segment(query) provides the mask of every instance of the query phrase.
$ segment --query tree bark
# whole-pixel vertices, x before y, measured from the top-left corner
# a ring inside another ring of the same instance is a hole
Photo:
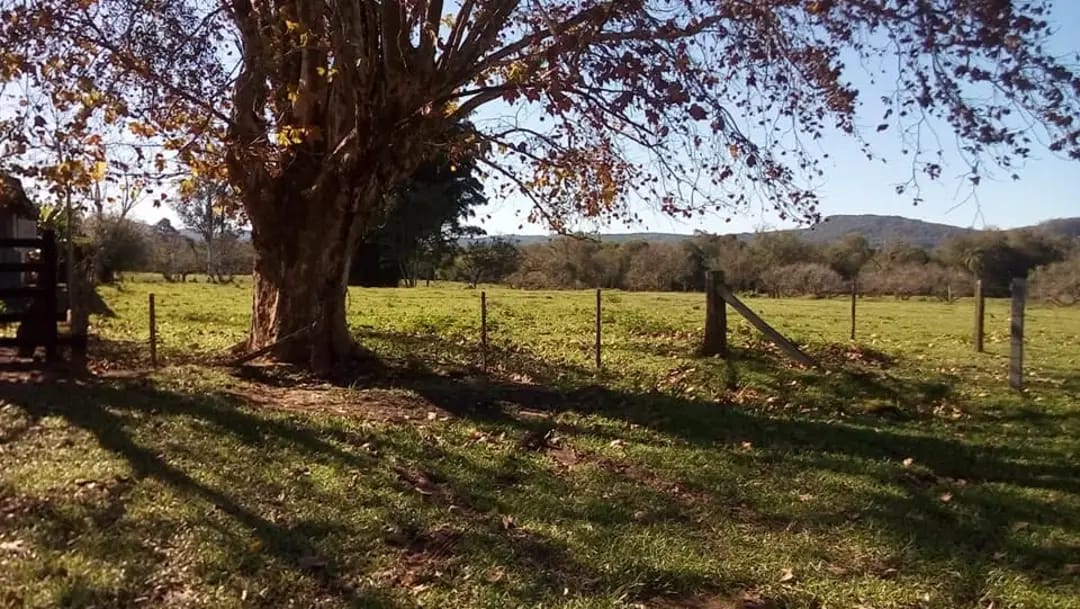
[[[276,360],[298,364],[319,373],[328,373],[355,354],[356,346],[347,326],[345,301],[351,259],[359,236],[361,223],[352,211],[356,205],[342,192],[336,205],[319,206],[312,212],[289,215],[288,209],[296,210],[295,206],[284,203],[274,206],[281,216],[276,220],[264,216],[254,223],[255,260],[252,318],[248,347],[252,351],[265,348],[290,335],[297,335],[273,348],[269,355]],[[261,232],[260,225],[269,229]]]

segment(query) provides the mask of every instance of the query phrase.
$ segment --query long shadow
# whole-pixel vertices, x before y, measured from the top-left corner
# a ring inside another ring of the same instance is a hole
[[[248,446],[271,451],[283,448],[308,455],[311,463],[324,463],[348,470],[369,471],[380,468],[379,460],[362,449],[372,438],[343,426],[314,424],[305,417],[262,417],[229,394],[189,394],[161,390],[144,380],[104,381],[86,378],[79,380],[55,380],[46,385],[0,383],[0,396],[23,411],[28,419],[15,434],[0,438],[0,442],[17,442],[27,428],[37,427],[45,417],[61,417],[75,427],[91,434],[101,448],[122,458],[130,466],[131,476],[91,483],[97,488],[108,488],[107,506],[94,508],[89,518],[99,527],[109,527],[124,513],[132,485],[149,478],[181,495],[204,501],[256,538],[261,551],[301,577],[315,580],[325,593],[358,608],[401,607],[392,596],[358,590],[351,583],[360,575],[347,569],[353,557],[321,554],[326,563],[313,568],[310,561],[324,541],[359,534],[343,521],[289,521],[273,517],[256,500],[243,494],[252,481],[232,486],[228,479],[214,484],[195,478],[182,464],[186,458],[215,459],[213,455],[192,454],[180,447],[151,446],[136,438],[131,425],[154,425],[153,421],[180,418],[196,421],[209,433],[236,440]],[[432,549],[430,540],[440,532],[425,531],[405,513],[387,509],[386,527],[403,530],[405,539],[388,543],[401,546],[405,562],[432,563],[428,570],[440,568],[440,552],[469,554],[483,563],[501,564],[515,573],[527,597],[559,596],[562,590],[601,594],[622,590],[627,584],[622,575],[603,572],[576,559],[564,542],[532,531],[507,530],[498,518],[473,506],[487,502],[489,511],[497,508],[498,497],[472,493],[467,484],[448,476],[443,482],[460,505],[472,510],[470,527],[446,550]],[[42,533],[52,550],[63,553],[88,525],[50,498],[19,497],[8,485],[0,485],[0,509],[8,502],[31,502],[17,510],[26,517],[8,524],[31,526]],[[633,576],[652,583],[638,592],[646,596],[677,590],[700,590],[721,583],[720,575],[707,581],[681,572],[642,566]],[[150,563],[157,558],[151,540],[120,532],[93,549],[95,559],[121,563],[121,555],[141,555]],[[80,581],[67,594],[73,599],[93,598],[121,604],[133,602],[133,597],[115,598]],[[393,459],[422,466],[425,456],[402,444]],[[392,586],[413,586],[407,567],[403,580],[387,582]],[[241,558],[236,570],[254,569]],[[380,444],[391,446],[392,438],[380,438]],[[552,496],[562,496],[566,489],[553,490]],[[723,582],[725,587],[735,589],[737,582]],[[144,570],[131,569],[131,578]]]
[[[906,492],[876,496],[861,516],[892,532],[897,538],[913,540],[921,555],[941,560],[963,556],[983,557],[984,576],[994,549],[1006,552],[1030,571],[1059,576],[1061,567],[1075,558],[1073,548],[1016,541],[1011,533],[1016,523],[1037,523],[1080,529],[1080,511],[1049,499],[1036,499],[998,488],[1002,485],[1080,495],[1080,465],[1029,442],[1006,447],[963,440],[950,432],[925,430],[914,415],[874,414],[839,421],[832,417],[773,415],[658,393],[628,393],[593,384],[566,382],[593,376],[586,369],[554,365],[520,350],[499,354],[512,370],[528,370],[535,385],[468,375],[450,376],[425,368],[420,358],[409,361],[410,374],[388,379],[389,385],[411,389],[441,408],[462,417],[517,427],[526,435],[560,427],[558,423],[513,416],[515,407],[555,414],[565,411],[594,414],[639,425],[704,448],[748,441],[778,454],[803,455],[812,467],[859,475],[871,471],[852,463],[852,456],[865,462],[894,462],[898,466],[881,480]],[[812,372],[795,370],[743,353],[738,364],[775,375],[772,385],[781,398],[806,399],[802,389],[791,389],[789,380],[797,375],[803,385],[816,382],[841,401],[871,397],[892,399],[901,411],[949,394],[949,387],[941,381],[907,380],[860,370],[840,370],[814,380]],[[402,337],[428,352],[453,353],[463,347],[434,337]],[[973,488],[964,492],[966,516],[952,509],[937,496],[957,484]],[[910,458],[927,472],[918,476],[904,472],[899,463]],[[845,522],[849,514],[819,514],[822,524]]]
[[[440,352],[456,362],[468,361],[460,346],[434,337],[404,336],[398,344],[417,355],[386,363],[385,367],[363,379],[363,385],[410,389],[447,412],[526,437],[557,429],[569,436],[582,431],[553,417],[522,417],[522,409],[553,415],[568,411],[596,415],[637,425],[704,449],[749,442],[770,452],[777,459],[798,459],[800,465],[848,474],[880,476],[890,488],[903,490],[871,496],[859,517],[911,545],[920,556],[936,563],[967,561],[971,569],[951,593],[956,600],[975,594],[993,567],[990,556],[1000,550],[1034,578],[1058,574],[1074,548],[1021,542],[1009,533],[1018,522],[1080,528],[1080,515],[1070,502],[1055,503],[999,487],[1003,486],[1080,494],[1080,465],[1061,463],[1061,456],[1041,451],[1034,443],[1005,447],[974,444],[879,416],[844,420],[769,414],[659,393],[632,393],[597,385],[591,370],[549,362],[522,349],[497,352],[501,377],[482,375],[464,365],[431,365],[426,356]],[[47,391],[40,386],[0,384],[0,395],[36,419],[55,415],[92,434],[101,447],[126,459],[136,478],[148,478],[218,506],[221,512],[250,530],[266,551],[289,568],[320,580],[331,595],[358,606],[394,606],[387,598],[365,596],[339,580],[334,564],[314,575],[303,560],[313,552],[312,540],[347,534],[349,529],[317,523],[282,524],[246,504],[227,488],[200,481],[160,452],[138,442],[127,429],[124,413],[165,417],[188,416],[253,447],[271,447],[280,442],[311,455],[311,459],[367,471],[377,464],[359,448],[369,438],[344,428],[258,416],[227,394],[193,395],[155,389],[152,384],[89,381],[55,382]],[[578,586],[617,589],[620,579],[576,562],[561,542],[531,534],[508,535],[496,523],[479,516],[461,544],[503,560],[529,575],[529,584],[541,588]],[[906,396],[925,394],[925,389],[903,379],[839,378],[821,382],[858,398],[860,388],[869,395]],[[958,513],[937,499],[937,486],[961,479],[975,488],[962,492],[966,513]],[[684,574],[655,572],[648,576],[679,589],[734,586],[731,582],[686,580]],[[874,464],[912,459],[928,472],[929,479],[913,478],[898,468],[862,467],[851,458]],[[741,361],[777,375],[776,391],[785,391],[792,371],[764,359]],[[720,502],[718,481],[704,475],[678,482]],[[828,527],[847,522],[849,515],[824,511],[809,518],[811,526]],[[469,496],[468,484],[449,475],[445,482],[455,496]],[[471,502],[498,505],[498,496],[474,496]],[[786,518],[757,505],[762,520]],[[532,382],[514,382],[514,375],[527,373]],[[78,401],[62,399],[69,392],[80,392]],[[419,462],[428,457],[417,453],[412,460]]]
[[[225,396],[187,395],[157,390],[140,383],[99,383],[92,380],[88,382],[54,381],[49,387],[25,383],[0,385],[0,394],[8,402],[19,406],[31,419],[30,424],[49,416],[62,417],[76,427],[91,433],[102,448],[123,458],[129,465],[134,479],[153,479],[183,495],[199,498],[242,525],[257,539],[263,551],[279,560],[283,565],[307,576],[317,578],[329,593],[357,606],[390,607],[386,598],[366,597],[336,578],[333,565],[322,565],[316,570],[306,563],[315,552],[304,528],[276,523],[244,504],[227,491],[202,482],[169,461],[166,455],[138,443],[127,430],[128,421],[119,413],[127,412],[160,417],[191,416],[209,423],[220,433],[233,435],[248,444],[258,445],[272,436],[311,451],[313,458],[338,460],[357,467],[370,466],[372,459],[343,451],[310,429],[252,415],[241,410]],[[59,514],[45,509],[33,514],[45,524],[64,531],[75,527],[65,523]],[[111,547],[104,555],[108,556],[117,549]],[[338,437],[352,442],[356,438]]]

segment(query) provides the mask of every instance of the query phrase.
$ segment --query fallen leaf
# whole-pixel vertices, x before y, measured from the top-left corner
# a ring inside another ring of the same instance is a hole
[[[905,468],[911,467],[914,462],[914,459],[909,457],[903,460],[902,463]]]
[[[947,492],[940,496],[940,500],[943,502],[951,502],[953,498],[953,497],[952,493],[948,492]]]
[[[511,516],[507,515],[503,515],[501,518],[501,522],[502,526],[505,530],[510,530],[516,528],[516,524]]]
[[[1022,530],[1027,529],[1030,525],[1030,523],[1021,521],[1022,522],[1016,522],[1011,528],[1013,532],[1018,532]]]
[[[793,581],[795,578],[795,574],[791,568],[786,568],[781,571],[781,575],[778,581],[782,583]]]
[[[813,495],[809,494],[799,494],[798,499],[802,502],[806,502],[811,501],[814,497]]]
[[[4,542],[0,542],[0,551],[8,552],[12,552],[20,554],[24,553],[26,550],[26,545],[24,541],[20,540],[13,540],[15,541]]]
[[[616,439],[609,442],[609,447],[614,448],[621,448],[626,446],[626,442],[620,439]]]
[[[998,551],[993,554],[992,557],[994,561],[999,561],[1004,559],[1007,555],[1007,553],[1003,551]]]

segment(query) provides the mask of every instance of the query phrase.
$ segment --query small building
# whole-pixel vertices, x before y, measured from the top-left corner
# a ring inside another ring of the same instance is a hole
[[[38,211],[26,195],[20,182],[16,178],[0,173],[0,239],[23,238],[36,238]],[[24,261],[30,249],[24,248],[0,247],[0,263],[15,263]],[[24,273],[0,270],[0,287],[18,287],[24,285]]]

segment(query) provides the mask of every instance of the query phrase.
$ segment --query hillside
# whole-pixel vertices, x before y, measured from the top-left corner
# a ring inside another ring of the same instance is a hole
[[[829,242],[850,233],[857,233],[863,235],[875,247],[888,242],[903,241],[926,248],[933,248],[948,237],[957,233],[970,232],[972,229],[895,216],[865,215],[838,215],[829,217],[814,227],[793,231],[808,241],[814,243]]]
[[[895,216],[863,214],[859,215],[833,215],[813,227],[782,231],[796,234],[810,243],[822,243],[831,241],[850,233],[858,233],[867,238],[871,245],[876,247],[889,242],[904,241],[930,250],[952,235],[973,231],[974,229]],[[687,239],[690,235],[674,233],[643,232],[639,233],[614,233],[597,235],[600,240],[611,243],[635,241],[663,242]],[[1080,237],[1080,217],[1050,220],[1030,227],[1074,237]],[[510,235],[501,237],[519,245],[527,245],[549,241],[554,237],[542,235]],[[735,233],[738,239],[751,239],[755,233]]]

